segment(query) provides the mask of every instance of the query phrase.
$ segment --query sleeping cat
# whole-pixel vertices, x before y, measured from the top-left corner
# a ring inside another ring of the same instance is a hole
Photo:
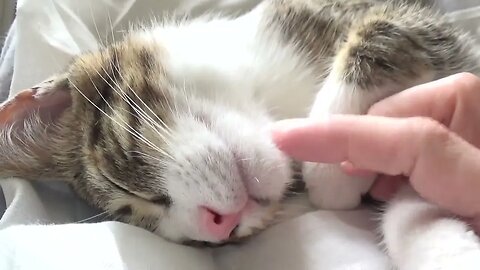
[[[286,205],[285,195],[294,183],[293,162],[276,148],[269,135],[268,125],[276,120],[297,117],[319,117],[340,113],[363,114],[373,103],[414,85],[459,72],[479,73],[479,66],[470,39],[427,6],[405,2],[391,2],[368,0],[267,0],[246,14],[238,17],[213,16],[160,24],[133,30],[122,41],[75,58],[67,70],[42,84],[22,92],[2,105],[0,116],[2,128],[0,171],[2,176],[17,176],[32,180],[49,178],[67,181],[85,200],[118,220],[144,228],[175,242],[197,241],[215,244],[226,243],[252,235],[276,222]],[[402,190],[387,208],[382,218],[382,231],[387,251],[398,269],[480,269],[480,242],[466,225],[419,198],[411,190]],[[344,175],[337,165],[307,163],[302,170],[310,200],[316,207],[327,209],[350,209],[358,206],[373,181]]]

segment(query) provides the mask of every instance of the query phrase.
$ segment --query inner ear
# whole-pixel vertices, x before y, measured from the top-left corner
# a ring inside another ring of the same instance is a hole
[[[44,85],[24,90],[20,92],[0,105],[0,127],[3,127],[13,125],[17,127],[21,127],[30,119],[36,119],[41,120],[37,123],[42,123],[47,125],[53,123],[72,103],[70,92],[64,86],[45,84]]]

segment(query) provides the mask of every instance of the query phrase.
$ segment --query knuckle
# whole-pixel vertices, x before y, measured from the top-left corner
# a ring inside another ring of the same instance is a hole
[[[476,84],[480,83],[480,78],[474,74],[469,72],[461,72],[456,75],[456,79],[469,82],[478,83]]]
[[[477,76],[471,73],[467,72],[463,72],[463,73],[456,74],[453,81],[454,81],[455,85],[459,85],[458,90],[464,93],[480,92],[480,78]]]
[[[451,88],[450,92],[454,95],[452,97],[458,105],[464,104],[456,109],[468,110],[471,106],[472,108],[476,105],[476,101],[480,99],[480,78],[472,73],[465,72],[454,75],[453,79],[451,83]]]
[[[450,131],[443,125],[433,119],[426,117],[417,117],[415,120],[415,128],[419,129],[422,139],[423,139],[431,143],[434,142],[444,142],[450,139],[451,135]]]

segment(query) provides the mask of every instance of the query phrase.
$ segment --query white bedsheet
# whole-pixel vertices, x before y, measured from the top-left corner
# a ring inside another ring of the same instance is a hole
[[[316,211],[275,226],[243,245],[210,250],[199,250],[169,243],[150,233],[135,227],[115,222],[101,222],[101,216],[90,220],[88,224],[77,222],[97,214],[95,210],[89,208],[62,184],[32,184],[20,179],[6,179],[0,181],[5,197],[7,209],[0,221],[0,269],[266,269],[364,269],[369,270],[388,269],[388,261],[377,246],[372,215],[365,210],[346,212]],[[161,16],[162,12],[176,10],[198,14],[208,9],[239,12],[253,6],[257,0],[142,0],[20,0],[18,4],[17,21],[17,39],[11,95],[24,88],[29,87],[62,69],[76,53],[96,48],[97,40],[105,40],[110,33],[110,20],[116,32],[123,29],[132,21],[147,18],[150,13]],[[457,21],[473,32],[480,33],[480,0],[464,0],[460,3],[465,6],[479,5],[454,16]],[[447,2],[443,3],[459,6],[459,1]]]

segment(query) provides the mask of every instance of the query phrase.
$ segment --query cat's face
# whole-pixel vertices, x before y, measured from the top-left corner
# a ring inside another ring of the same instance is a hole
[[[156,184],[164,189],[163,193],[168,203],[158,207],[164,210],[158,216],[156,232],[174,240],[192,240],[212,242],[221,242],[228,239],[245,237],[270,224],[281,207],[280,201],[291,178],[289,162],[274,146],[266,129],[268,122],[259,115],[247,114],[212,103],[207,103],[189,98],[189,110],[183,110],[171,119],[170,130],[170,139],[151,136],[152,142],[163,143],[170,156],[158,161],[146,158],[156,166],[163,166],[156,176]],[[141,151],[155,157],[155,150],[149,149],[144,144]]]
[[[231,109],[191,99],[186,107],[178,106],[164,131],[160,131],[154,118],[151,122],[140,116],[140,123],[136,128],[140,137],[144,137],[149,143],[145,143],[142,139],[132,136],[134,147],[125,151],[117,149],[102,149],[101,152],[106,151],[118,152],[123,154],[113,154],[112,160],[104,160],[105,164],[117,162],[118,166],[100,165],[117,185],[111,186],[109,197],[115,198],[108,202],[107,208],[126,222],[145,227],[169,239],[176,241],[204,241],[217,243],[247,236],[269,225],[281,209],[280,201],[291,178],[289,163],[272,144],[265,127],[268,122],[259,120]],[[92,183],[98,183],[108,181],[99,175]],[[151,103],[151,107],[161,107],[161,104]],[[195,108],[195,102],[201,109]]]
[[[148,217],[149,222],[148,227],[158,234],[175,241],[189,242],[191,240],[217,243],[247,236],[269,225],[281,209],[280,202],[287,186],[291,181],[290,162],[274,146],[267,131],[268,120],[258,114],[246,113],[214,103],[190,97],[186,99],[183,95],[169,101],[174,106],[164,131],[155,128],[156,124],[147,124],[148,120],[142,119],[138,130],[151,144],[146,144],[138,138],[134,139],[137,148],[131,151],[137,163],[143,163],[143,169],[136,170],[137,179],[133,181],[127,179],[122,183],[130,185],[128,189],[137,191],[137,196],[148,200],[141,200],[129,194],[123,194],[118,207],[122,208],[129,204],[131,209],[123,217],[129,222],[142,224],[142,219]],[[153,103],[149,107],[160,108],[166,104]],[[159,149],[150,145],[160,145]]]
[[[269,136],[267,114],[252,104],[233,107],[219,101],[202,99],[189,93],[189,89],[180,89],[172,83],[162,64],[161,48],[156,45],[148,45],[132,40],[99,52],[82,56],[75,60],[61,84],[66,90],[50,89],[48,95],[55,96],[58,91],[69,91],[72,105],[66,108],[56,121],[56,126],[45,139],[51,162],[40,164],[62,177],[69,177],[73,187],[87,201],[107,212],[116,219],[145,228],[172,241],[181,242],[197,241],[213,243],[221,243],[245,237],[270,225],[281,210],[281,201],[288,185],[292,183],[291,162],[274,145]]]

